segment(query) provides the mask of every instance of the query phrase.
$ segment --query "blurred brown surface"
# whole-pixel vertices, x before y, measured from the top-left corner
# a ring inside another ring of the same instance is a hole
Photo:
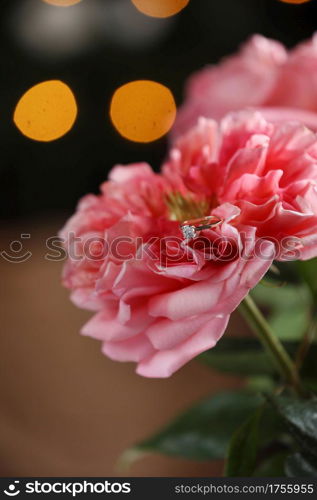
[[[80,328],[91,315],[75,308],[68,299],[68,292],[60,286],[61,263],[45,261],[45,239],[56,234],[62,222],[55,224],[20,224],[3,229],[1,237],[1,250],[7,248],[10,240],[16,240],[21,233],[31,233],[31,240],[24,240],[24,246],[34,254],[27,262],[12,264],[1,258],[1,284],[2,330],[0,340],[1,366],[0,389],[1,393],[0,476],[113,476],[122,475],[145,476],[219,476],[222,472],[222,462],[198,463],[159,456],[146,457],[134,465],[131,470],[120,473],[114,466],[118,456],[125,448],[154,431],[176,414],[196,400],[224,388],[240,386],[240,381],[214,373],[194,361],[167,380],[151,380],[137,376],[132,365],[112,362],[101,354],[99,342],[78,335]]]

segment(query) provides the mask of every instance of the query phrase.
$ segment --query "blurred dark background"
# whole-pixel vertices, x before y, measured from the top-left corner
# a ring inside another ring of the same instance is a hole
[[[76,6],[65,8],[48,6],[40,0],[1,0],[0,53],[1,74],[0,115],[1,159],[0,168],[1,212],[0,247],[7,250],[12,240],[21,243],[21,233],[31,234],[16,257],[28,249],[33,256],[18,265],[1,258],[0,413],[0,476],[104,476],[132,474],[142,476],[216,476],[222,473],[223,463],[198,463],[157,456],[144,459],[127,472],[114,468],[117,457],[124,449],[156,430],[197,399],[226,388],[238,388],[242,381],[212,371],[194,361],[167,380],[149,380],[136,376],[133,365],[112,362],[101,354],[99,342],[79,335],[80,329],[91,314],[74,308],[60,282],[62,262],[45,261],[45,239],[55,234],[72,212],[79,198],[90,191],[96,192],[113,164],[147,160],[157,170],[167,151],[167,138],[148,144],[137,144],[124,139],[114,129],[109,118],[109,103],[115,88],[133,79],[153,79],[171,88],[179,105],[185,80],[190,73],[237,50],[238,45],[255,32],[278,39],[290,47],[312,34],[316,26],[317,0],[299,6],[282,3],[277,0],[191,0],[187,8],[171,19],[152,19],[138,12],[128,0],[84,0]],[[79,112],[74,128],[61,139],[48,143],[37,142],[24,137],[13,123],[12,116],[18,100],[35,83],[57,78],[68,84],[76,96]],[[234,315],[228,333],[246,333],[246,326]]]
[[[166,138],[147,144],[136,144],[121,137],[114,129],[109,118],[109,103],[114,90],[123,83],[136,79],[153,79],[168,86],[180,104],[184,82],[190,73],[208,63],[213,63],[236,50],[243,41],[256,31],[282,41],[289,47],[311,35],[316,28],[317,4],[315,0],[302,5],[292,5],[273,0],[191,0],[187,8],[174,17],[167,19],[150,18],[137,11],[128,0],[87,0],[67,9],[50,6],[38,0],[2,0],[0,37],[1,69],[0,121],[1,133],[0,199],[2,219],[31,216],[44,213],[71,212],[80,196],[91,191],[96,192],[111,166],[117,163],[127,163],[141,160],[150,162],[154,168],[158,168],[166,152]],[[60,79],[69,85],[75,94],[80,112],[72,131],[59,140],[47,144],[33,141],[21,135],[12,121],[13,110],[22,94],[34,84],[48,79]],[[49,12],[53,15],[56,10],[62,11],[63,21],[57,18],[46,25]]]

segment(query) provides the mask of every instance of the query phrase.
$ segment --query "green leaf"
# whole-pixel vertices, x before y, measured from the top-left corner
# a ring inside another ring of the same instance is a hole
[[[297,453],[287,457],[285,464],[285,472],[288,477],[317,477],[317,463],[314,464],[300,453]]]
[[[287,285],[277,288],[272,288],[266,287],[260,284],[252,291],[251,295],[257,303],[265,312],[268,320],[273,330],[280,339],[286,341],[290,341],[299,340],[307,329],[309,325],[310,315],[310,306],[311,300],[307,289],[304,285],[298,286]]]
[[[311,399],[303,400],[295,397],[279,396],[281,397],[271,396],[268,398],[276,409],[287,425],[292,435],[299,445],[301,449],[317,457],[317,398],[315,397]]]
[[[297,269],[302,278],[307,284],[310,290],[315,303],[317,302],[317,259],[315,258],[308,261],[297,261],[296,264]]]
[[[260,394],[265,393],[269,393],[273,392],[276,388],[276,386],[275,382],[271,377],[263,375],[255,375],[257,376],[252,376],[247,378],[246,383],[246,387],[251,390],[255,392],[259,392]]]
[[[200,355],[197,359],[212,368],[225,373],[231,373],[243,376],[272,376],[276,373],[275,368],[267,354],[260,343],[256,338],[248,337],[243,338],[233,337],[225,337],[212,349]],[[317,377],[317,343],[311,345],[302,368],[302,375],[312,381]],[[283,344],[289,354],[294,357],[300,343],[292,341],[293,342],[284,342]]]
[[[308,295],[306,287],[302,285],[286,285],[275,288],[266,287],[260,284],[251,291],[253,297],[259,304],[274,309],[272,310],[285,309],[289,309],[295,307],[301,306],[305,307]]]
[[[299,284],[301,281],[297,267],[295,262],[275,262],[273,267],[277,267],[278,273],[274,272],[270,269],[268,275],[272,280],[276,280],[278,283],[285,282],[289,284]]]
[[[269,321],[272,328],[274,332],[278,332],[278,337],[282,340],[289,340],[293,339],[296,340],[302,337],[309,324],[309,320],[308,309],[305,307],[291,307],[288,309],[277,311],[271,314]]]
[[[125,453],[132,457],[139,452],[152,452],[198,460],[210,460],[224,458],[228,446],[232,435],[235,430],[258,406],[261,398],[251,391],[244,390],[236,392],[222,392],[200,402],[177,418],[165,428],[156,434],[137,444]]]
[[[256,465],[257,454],[259,441],[259,424],[263,408],[261,407],[256,410],[256,412],[247,419],[237,430],[234,434],[229,447],[225,470],[225,475],[228,477],[246,477],[252,475]]]
[[[264,459],[261,463],[256,469],[253,475],[255,477],[283,477],[285,472],[285,461],[290,451],[281,451],[275,453],[268,458]]]
[[[228,476],[248,476],[256,474],[255,469],[260,462],[260,456],[262,461],[268,458],[272,452],[272,448],[279,453],[287,451],[289,455],[288,440],[285,431],[285,427],[281,418],[277,415],[275,410],[269,404],[262,404],[253,415],[248,418],[235,433],[230,444],[226,471]],[[277,461],[273,467],[277,468]],[[278,470],[281,470],[280,462]]]
[[[212,349],[207,351],[199,356],[198,359],[213,368],[223,372],[231,373],[248,376],[253,375],[272,375],[274,372],[274,368],[266,353],[257,339],[249,338],[224,338]]]

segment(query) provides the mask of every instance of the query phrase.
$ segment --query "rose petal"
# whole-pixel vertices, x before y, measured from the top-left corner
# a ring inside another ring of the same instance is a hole
[[[145,377],[158,378],[168,377],[196,356],[215,345],[224,332],[228,324],[229,316],[215,316],[196,333],[182,343],[171,349],[156,352],[148,357],[139,362],[136,372]]]

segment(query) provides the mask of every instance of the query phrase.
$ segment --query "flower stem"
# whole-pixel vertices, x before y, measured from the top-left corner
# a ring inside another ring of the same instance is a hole
[[[243,301],[240,306],[240,310],[259,338],[266,350],[268,352],[284,380],[290,384],[298,395],[304,395],[303,391],[295,364],[279,340],[275,335],[270,326],[249,294]]]

